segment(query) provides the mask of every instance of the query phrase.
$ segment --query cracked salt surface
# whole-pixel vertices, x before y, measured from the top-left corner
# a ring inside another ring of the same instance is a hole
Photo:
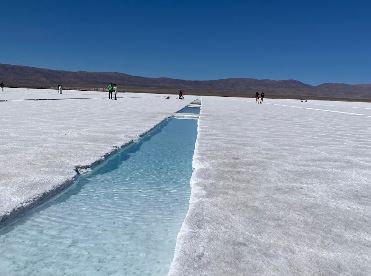
[[[267,99],[261,106],[249,99],[203,97],[193,164],[195,168],[191,181],[192,190],[189,211],[178,236],[175,257],[168,275],[371,275],[371,118],[371,103],[359,103],[318,101],[271,100]]]
[[[128,93],[118,94],[123,97],[116,101],[108,100],[107,93],[95,92],[64,91],[62,95],[57,94],[56,90],[16,89],[6,88],[4,92],[0,92],[0,100],[9,100],[0,104],[0,221],[19,208],[30,205],[42,195],[56,189],[76,175],[75,166],[87,166],[151,129],[157,124],[192,101],[196,97],[187,96],[185,101],[178,100],[171,96],[167,101],[163,95]],[[28,101],[24,99],[67,99],[63,100]],[[68,98],[88,98],[91,100],[68,100]]]

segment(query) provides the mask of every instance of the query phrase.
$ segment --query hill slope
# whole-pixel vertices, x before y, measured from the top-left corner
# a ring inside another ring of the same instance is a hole
[[[261,80],[249,78],[235,78],[215,80],[199,81],[184,80],[167,78],[150,78],[128,75],[129,74],[110,72],[91,72],[79,71],[75,72],[67,71],[45,69],[25,66],[0,64],[0,81],[4,81],[7,86],[18,87],[46,88],[55,87],[59,83],[63,84],[65,88],[90,89],[102,89],[109,81],[118,84],[119,90],[127,90],[138,92],[176,93],[178,89],[183,89],[188,93],[203,95],[232,96],[252,97],[256,91],[264,91],[267,97],[282,98],[309,98],[332,99],[361,100],[371,101],[371,84],[357,85],[352,85],[337,83],[329,83],[313,86],[294,80],[271,80],[265,79]]]

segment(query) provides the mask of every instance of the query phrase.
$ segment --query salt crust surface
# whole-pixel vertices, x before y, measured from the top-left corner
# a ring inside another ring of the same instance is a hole
[[[261,105],[255,104],[255,100],[248,99],[203,97],[198,136],[193,163],[195,169],[191,181],[192,191],[189,210],[178,237],[176,249],[169,275],[371,275],[371,103],[362,103],[311,101],[304,103],[293,100],[267,100]]]
[[[76,175],[75,166],[88,166],[101,158],[106,154],[138,137],[192,101],[196,97],[188,96],[185,101],[177,100],[173,94],[168,101],[163,95],[128,93],[119,93],[117,101],[108,100],[107,93],[95,92],[64,91],[62,95],[58,94],[56,90],[16,89],[5,88],[4,92],[0,92],[0,220],[18,208],[32,203],[43,194],[55,189],[63,183]],[[50,99],[42,101],[35,101],[30,99]]]
[[[195,170],[191,180],[192,192],[189,211],[179,234],[174,258],[169,275],[325,275],[348,274],[371,275],[371,198],[370,194],[371,172],[369,168],[371,161],[371,104],[317,101],[267,100],[262,106],[249,99],[203,97],[198,137],[194,159]],[[66,91],[60,96],[54,90],[6,89],[0,96],[0,110],[0,217],[45,192],[54,188],[75,175],[74,166],[91,164],[105,154],[135,138],[189,102],[191,98],[184,102],[173,99],[164,102],[163,95],[121,93],[118,101],[108,101],[106,93]],[[55,101],[25,101],[25,99],[53,99],[66,99]],[[70,98],[89,98],[80,100]]]

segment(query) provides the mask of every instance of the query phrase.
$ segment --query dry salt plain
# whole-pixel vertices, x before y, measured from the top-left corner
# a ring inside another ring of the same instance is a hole
[[[192,190],[189,210],[178,235],[174,258],[168,275],[371,275],[371,104],[346,102],[278,100],[267,99],[263,105],[257,105],[252,99],[202,97],[201,115],[198,124],[198,135],[193,161],[194,170],[191,181]],[[75,167],[88,165],[152,128],[161,121],[196,98],[188,96],[184,102],[175,99],[165,100],[163,95],[121,93],[118,101],[109,101],[103,93],[69,91],[60,96],[51,90],[12,89],[0,94],[0,216],[4,219],[18,208],[31,205],[34,199],[72,179],[76,175]],[[50,99],[35,101],[26,99]]]

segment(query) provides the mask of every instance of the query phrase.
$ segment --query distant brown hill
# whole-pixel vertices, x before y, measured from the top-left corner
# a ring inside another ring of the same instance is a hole
[[[186,93],[190,94],[205,95],[228,96],[253,97],[256,91],[264,91],[267,97],[278,98],[308,98],[342,100],[352,100],[371,101],[371,84],[365,84],[353,85],[338,83],[328,83],[315,86],[310,85],[294,80],[271,80],[265,79],[261,80],[249,78],[233,78],[216,80],[198,81],[185,80],[166,78],[151,78],[128,75],[128,74],[112,72],[91,72],[79,71],[75,72],[45,69],[25,66],[0,64],[0,81],[3,81],[7,86],[16,87],[45,88],[55,88],[57,84],[61,83],[65,88],[84,89],[103,89],[110,81],[118,84],[119,90],[138,92],[171,93],[177,93],[177,89],[184,89]]]

